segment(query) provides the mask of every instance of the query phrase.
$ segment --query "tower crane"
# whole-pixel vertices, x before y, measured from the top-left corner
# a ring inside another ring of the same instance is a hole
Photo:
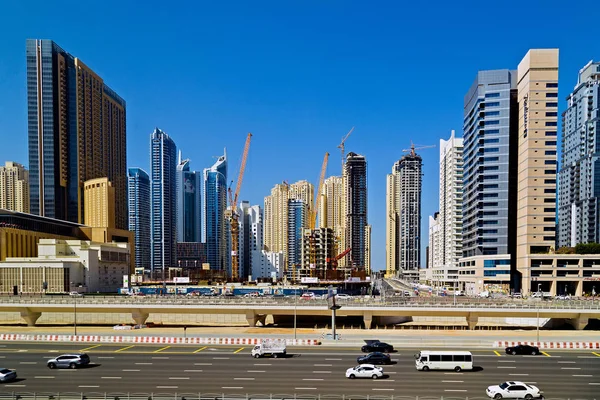
[[[415,145],[411,140],[411,148],[409,149],[403,149],[402,152],[409,153],[410,153],[411,156],[415,156],[416,154],[415,150],[420,150],[429,148],[433,148],[437,147],[435,145],[431,145],[423,146]]]
[[[341,151],[341,158],[342,162],[341,167],[341,174],[343,175],[344,162],[345,152],[345,142],[348,138],[355,128],[356,127],[352,127],[342,140],[340,144],[336,147],[339,148]]]
[[[323,185],[327,166],[328,162],[329,153],[325,153],[320,174],[318,189],[314,196],[312,203],[312,213],[311,217],[310,226],[311,230],[316,229],[316,224],[318,209],[318,201]]]
[[[231,267],[231,280],[236,282],[239,278],[239,257],[238,252],[239,248],[239,216],[237,212],[237,202],[243,178],[252,134],[248,133],[245,144],[242,157],[236,185],[235,191],[232,195],[231,186],[228,188],[229,204],[227,215],[230,223],[231,245]]]

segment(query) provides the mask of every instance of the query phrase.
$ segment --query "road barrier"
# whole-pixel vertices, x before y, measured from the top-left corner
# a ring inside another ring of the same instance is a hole
[[[137,336],[112,336],[90,335],[39,335],[17,334],[0,334],[0,341],[28,341],[51,342],[78,342],[101,343],[127,343],[150,344],[186,344],[209,345],[255,345],[260,343],[264,339],[258,338],[225,338],[189,337],[185,338],[179,337]],[[292,346],[296,345],[301,346],[312,346],[321,344],[320,340],[312,339],[286,339],[286,344]]]
[[[504,348],[509,347],[513,347],[517,345],[525,345],[536,346],[542,349],[600,349],[600,342],[544,342],[522,341],[494,341],[494,347]]]

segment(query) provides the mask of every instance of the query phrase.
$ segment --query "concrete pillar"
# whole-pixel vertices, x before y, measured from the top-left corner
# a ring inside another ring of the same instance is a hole
[[[586,326],[587,326],[589,321],[589,317],[584,315],[580,314],[579,317],[572,319],[571,321],[573,325],[576,330],[584,330]]]
[[[364,311],[363,318],[365,329],[370,329],[372,324],[373,316],[371,311]]]
[[[576,283],[576,287],[575,296],[577,297],[581,297],[583,294],[583,281],[579,281]]]
[[[475,330],[475,328],[478,322],[478,316],[471,313],[469,313],[466,317],[466,321],[468,325],[469,330]]]
[[[254,311],[249,310],[247,311],[246,312],[246,318],[249,326],[251,327],[255,327],[256,325],[257,320],[257,316]]]
[[[140,310],[136,310],[132,312],[132,317],[135,322],[136,325],[144,325],[146,321],[149,316],[149,314],[141,311]]]
[[[267,314],[263,314],[261,315],[257,315],[256,318],[257,322],[260,322],[263,327],[264,325],[265,327],[266,323]]]
[[[554,280],[551,282],[550,293],[552,296],[556,296],[557,294],[557,282],[558,281]]]
[[[27,309],[25,311],[21,311],[20,314],[23,319],[24,319],[28,326],[35,326],[36,321],[38,320],[41,315],[41,312],[32,312],[31,310]]]

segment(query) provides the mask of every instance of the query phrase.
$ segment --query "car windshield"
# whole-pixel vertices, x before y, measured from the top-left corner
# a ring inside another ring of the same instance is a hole
[[[509,386],[508,383],[505,382],[501,384],[500,383],[499,387],[504,390],[505,389]]]
[[[11,370],[7,369],[1,369],[0,372],[2,374],[6,374],[11,372]]]

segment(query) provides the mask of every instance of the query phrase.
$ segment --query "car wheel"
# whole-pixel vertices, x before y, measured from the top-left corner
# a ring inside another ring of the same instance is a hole
[[[254,357],[254,358],[258,358],[261,356],[259,354],[255,354]]]
[[[499,393],[498,393],[494,395],[494,399],[497,400],[498,400],[502,399],[502,395]]]
[[[524,398],[527,400],[529,400],[533,399],[533,396],[530,394],[526,394]]]
[[[357,377],[353,374],[352,374],[348,377],[351,379],[355,379]]]
[[[54,363],[49,363],[48,366],[48,368],[53,369],[57,368],[56,367],[56,364]]]
[[[455,372],[461,372],[461,368],[460,366],[456,366],[454,369]]]
[[[372,379],[376,380],[377,378],[378,380],[378,377],[375,373],[373,376],[372,374]]]
[[[427,372],[428,370],[429,372],[429,367],[428,366],[424,366],[422,369],[422,370]]]
[[[538,352],[534,350],[533,350],[531,354],[534,355],[538,355]]]
[[[512,355],[516,355],[517,353],[514,349],[511,353]]]
[[[69,366],[70,369],[76,369],[77,365],[74,363],[70,363]]]
[[[278,358],[278,354],[276,352],[274,355],[273,353],[273,358]]]

